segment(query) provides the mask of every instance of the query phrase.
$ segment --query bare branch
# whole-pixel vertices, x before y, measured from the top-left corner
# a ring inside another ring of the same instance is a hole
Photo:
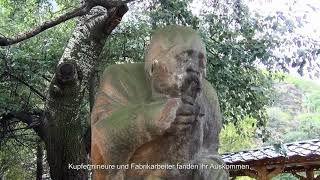
[[[40,75],[42,78],[48,82],[52,81],[49,79],[49,78],[42,74],[43,75]]]
[[[39,91],[29,84],[20,78],[12,74],[7,71],[6,74],[13,78],[19,82],[23,84],[28,87],[31,91],[38,95],[44,102],[46,99],[45,95],[44,95]]]
[[[114,7],[118,7],[130,2],[135,1],[133,0],[117,1],[97,0],[85,0],[85,3],[81,6],[54,19],[45,22],[39,26],[29,31],[20,34],[15,37],[11,38],[8,38],[4,36],[0,36],[0,46],[7,46],[12,45],[18,43],[35,36],[42,32],[59,24],[76,17],[82,16],[88,13],[93,7],[98,6],[102,6],[106,8],[106,9],[110,9]]]
[[[44,31],[61,23],[78,16],[81,16],[87,13],[88,12],[87,5],[85,4],[80,7],[75,9],[70,12],[68,12],[56,18],[56,19],[44,22],[43,24],[31,30],[20,34],[13,38],[0,37],[0,46],[8,46],[23,41],[32,37]]]

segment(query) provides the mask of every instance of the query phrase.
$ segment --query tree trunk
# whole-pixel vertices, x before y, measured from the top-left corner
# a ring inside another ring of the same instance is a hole
[[[68,165],[76,165],[87,164],[87,157],[85,147],[84,129],[83,124],[79,116],[80,104],[82,103],[84,93],[88,85],[89,74],[95,66],[99,64],[98,58],[105,43],[107,37],[118,24],[128,9],[126,4],[113,9],[107,14],[107,10],[101,7],[96,7],[91,10],[89,14],[80,18],[69,42],[58,64],[55,75],[50,84],[45,109],[46,115],[45,124],[47,132],[47,137],[45,138],[47,154],[51,177],[54,180],[83,179],[87,179],[88,175],[86,169],[73,169]]]
[[[98,74],[96,70],[94,68],[90,74],[89,84],[88,88],[89,94],[89,98],[90,114],[92,110],[94,105],[95,97],[97,90],[97,86],[99,82],[98,82],[97,78]]]
[[[43,170],[43,151],[42,142],[39,140],[37,144],[37,154],[36,152],[37,159],[36,180],[42,180]]]

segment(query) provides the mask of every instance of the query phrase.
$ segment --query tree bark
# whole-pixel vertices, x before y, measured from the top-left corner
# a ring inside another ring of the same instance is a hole
[[[52,180],[84,179],[88,179],[87,171],[83,169],[78,170],[67,168],[71,165],[87,164],[87,159],[85,147],[85,142],[83,124],[79,116],[80,104],[82,103],[85,90],[87,90],[90,73],[95,66],[99,64],[99,56],[105,43],[106,39],[111,32],[119,23],[122,17],[128,10],[126,5],[123,5],[113,9],[107,14],[107,10],[101,7],[96,7],[91,10],[90,13],[80,18],[69,42],[58,64],[55,75],[50,84],[45,108],[46,116],[45,122],[47,133],[46,145],[48,161],[50,168],[50,172]]]
[[[37,144],[37,159],[36,180],[42,180],[43,170],[43,151],[42,142],[39,140]]]
[[[97,78],[98,74],[96,70],[94,68],[90,74],[89,84],[88,88],[89,94],[89,99],[90,113],[92,110],[94,105],[95,97],[97,91],[97,87],[98,83],[99,83]]]

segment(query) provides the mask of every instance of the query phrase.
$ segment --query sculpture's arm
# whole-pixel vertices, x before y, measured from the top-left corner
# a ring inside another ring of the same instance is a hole
[[[100,89],[96,99],[95,105],[91,116],[92,126],[92,158],[94,164],[125,164],[137,148],[143,144],[154,139],[154,138],[163,134],[175,118],[177,109],[181,100],[179,99],[160,99],[151,101],[144,96],[151,91],[143,80],[144,76],[138,73],[142,69],[137,69],[133,71],[134,75],[126,73],[126,66],[116,66],[108,69],[104,74]],[[136,79],[131,78],[136,77]]]
[[[93,139],[96,137],[100,137],[100,142],[97,142],[101,148],[105,150],[107,154],[103,155],[107,157],[104,162],[120,163],[126,163],[128,159],[137,148],[146,143],[163,134],[170,125],[175,116],[175,110],[178,106],[178,102],[175,98],[167,101],[159,101],[147,104],[141,104],[128,106],[120,109],[114,112],[109,116],[98,121],[93,128]]]
[[[204,141],[203,148],[204,148],[211,151],[212,152],[218,152],[219,140],[219,135],[222,125],[222,120],[219,103],[218,98],[216,91],[210,83],[206,80],[205,80],[203,84],[203,91],[205,98],[205,103],[207,104],[206,109],[206,113],[207,113],[204,126],[204,132],[203,143]]]

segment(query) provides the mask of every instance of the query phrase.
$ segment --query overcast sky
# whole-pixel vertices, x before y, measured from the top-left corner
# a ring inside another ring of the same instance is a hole
[[[295,33],[315,39],[319,41],[320,39],[320,22],[319,24],[320,16],[320,0],[246,0],[246,2],[249,7],[250,11],[256,11],[263,15],[268,15],[276,13],[278,11],[284,12],[284,15],[294,19],[295,18],[303,17],[306,22],[301,28],[296,29]],[[296,71],[292,71],[290,74],[297,76],[299,75]],[[319,78],[314,78],[315,81],[320,84]],[[320,59],[318,56],[317,61],[320,65]],[[304,78],[309,79],[306,75]],[[294,34],[290,35],[294,37]]]
[[[246,0],[247,3],[251,11],[257,11],[261,14],[265,14],[266,15],[274,13],[277,11],[281,11],[286,13],[287,14],[303,17],[304,15],[306,21],[308,21],[308,23],[304,25],[305,26],[301,28],[296,32],[315,38],[320,38],[319,29],[320,31],[320,22],[319,24],[320,16],[320,1],[318,0]]]

